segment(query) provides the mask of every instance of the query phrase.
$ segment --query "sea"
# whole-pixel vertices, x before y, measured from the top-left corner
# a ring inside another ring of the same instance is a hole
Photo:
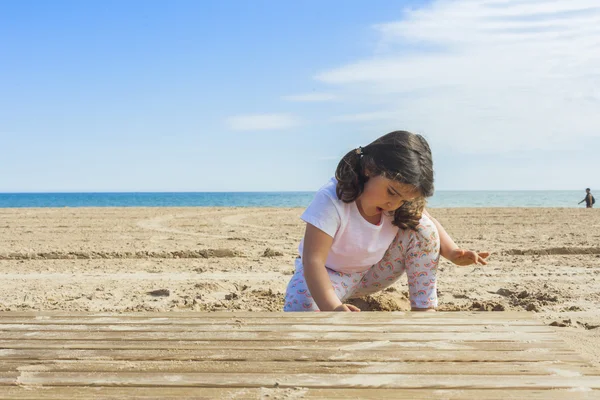
[[[99,193],[0,193],[0,208],[67,207],[276,207],[280,208],[305,207],[311,202],[315,192],[146,192],[137,192],[114,193],[103,192]],[[435,208],[476,207],[553,207],[568,208],[585,207],[585,204],[577,205],[585,196],[585,191],[443,191],[439,190],[428,201],[428,207]]]

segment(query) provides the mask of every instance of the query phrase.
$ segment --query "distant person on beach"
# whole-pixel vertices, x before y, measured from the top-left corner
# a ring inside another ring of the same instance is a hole
[[[425,199],[433,194],[433,168],[431,150],[423,136],[404,131],[395,131],[381,137],[365,147],[359,147],[348,152],[338,164],[334,177],[321,188],[300,218],[306,222],[305,235],[299,246],[300,257],[296,259],[295,272],[287,287],[283,311],[361,311],[356,306],[344,303],[349,299],[380,291],[392,285],[406,272],[408,280],[411,309],[415,311],[433,310],[437,307],[436,274],[440,255],[458,265],[485,264],[489,253],[465,250],[458,247],[437,220],[431,217],[425,209]]]
[[[577,204],[580,204],[584,202],[586,203],[586,208],[593,208],[593,206],[595,203],[595,199],[591,192],[590,188],[586,188],[586,195],[584,199]]]

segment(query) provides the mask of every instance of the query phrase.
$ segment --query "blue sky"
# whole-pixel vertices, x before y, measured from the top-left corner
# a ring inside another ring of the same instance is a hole
[[[256,191],[315,190],[332,175],[341,155],[392,130],[405,129],[424,134],[433,148],[437,188],[443,190],[577,189],[600,186],[600,4],[595,0],[582,0],[328,1],[51,1],[0,1],[0,192],[87,191]]]

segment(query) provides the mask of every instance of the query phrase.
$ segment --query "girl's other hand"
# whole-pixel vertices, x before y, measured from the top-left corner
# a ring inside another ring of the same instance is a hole
[[[447,259],[457,265],[462,266],[466,266],[474,264],[487,265],[486,259],[491,254],[488,252],[478,252],[461,249],[457,248],[457,249],[452,250]]]
[[[342,304],[338,306],[332,311],[351,312],[360,312],[361,310],[357,307],[353,305],[349,304]]]

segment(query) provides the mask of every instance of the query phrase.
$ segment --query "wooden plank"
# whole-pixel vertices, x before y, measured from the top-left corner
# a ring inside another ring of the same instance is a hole
[[[422,400],[434,399],[439,400],[465,399],[476,400],[501,400],[512,399],[521,400],[525,399],[532,400],[556,400],[560,399],[579,400],[598,399],[599,391],[577,392],[571,389],[563,390],[504,390],[500,389],[482,390],[475,390],[467,388],[461,389],[423,389],[419,390],[399,389],[306,389],[301,398],[308,399],[322,398],[327,399],[334,399],[395,400],[407,399]],[[294,392],[289,392],[293,395],[288,398],[293,398]]]
[[[53,312],[48,315],[27,316],[0,312],[0,398],[44,398],[53,399],[84,398],[256,398],[315,398],[408,399],[497,398],[558,399],[599,398],[600,370],[591,366],[556,337],[554,330],[522,313],[262,313],[252,313],[246,318],[240,313],[175,313],[148,313],[144,316],[85,314],[81,316]],[[478,318],[482,314],[495,315],[490,318]]]
[[[516,332],[493,332],[489,331],[461,332],[381,332],[376,334],[369,332],[312,332],[308,331],[302,332],[257,332],[239,331],[217,332],[188,331],[190,332],[169,332],[168,337],[172,340],[221,340],[240,341],[257,340],[270,341],[303,340],[309,341],[324,340],[337,340],[341,342],[371,341],[375,336],[378,340],[401,341],[421,341],[442,340],[465,341],[463,340],[508,341],[550,340],[557,338],[554,332],[538,333]],[[69,331],[48,331],[10,332],[2,331],[0,335],[0,340],[36,338],[51,340],[164,340],[166,334],[162,332],[129,332],[125,331],[103,332],[89,331],[85,332]]]
[[[42,400],[99,399],[128,400],[148,399],[173,400],[187,399],[200,400],[230,399],[255,400],[265,400],[264,394],[292,392],[308,393],[308,390],[247,388],[185,388],[171,387],[167,388],[155,387],[150,388],[142,387],[131,387],[127,388],[109,387],[26,387],[0,387],[0,400]],[[338,391],[331,395],[339,395]],[[317,398],[325,398],[318,395]]]
[[[373,374],[369,373],[351,374],[304,374],[274,375],[259,373],[231,374],[166,373],[98,372],[41,372],[27,371],[20,374],[17,379],[18,385],[79,386],[101,385],[106,386],[207,387],[267,387],[290,388],[298,387],[319,388],[379,388],[414,389],[419,388],[438,389],[442,388],[453,389],[467,388],[486,389],[512,388],[519,389],[543,389],[568,388],[585,390],[600,389],[600,379],[596,376],[536,376],[504,375],[501,380],[494,376],[476,375],[449,375]]]
[[[97,313],[83,312],[43,311],[29,311],[27,312],[1,312],[2,317],[24,317],[41,318],[45,317],[76,318],[97,318],[101,317],[118,318],[168,318],[175,317],[179,318],[206,319],[232,318],[251,319],[257,318],[278,319],[320,319],[353,321],[358,318],[356,313],[328,312],[297,312],[293,313],[279,312],[200,312],[182,311],[160,312],[101,312]],[[478,318],[487,319],[496,319],[508,321],[515,320],[531,320],[534,314],[530,312],[515,312],[509,311],[495,312],[473,311],[439,312],[405,312],[396,311],[392,312],[361,312],[359,319],[376,321],[380,320],[389,321],[395,318],[406,318],[414,320],[421,319],[432,319],[437,320],[461,318],[474,320]]]
[[[226,399],[260,400],[269,399],[337,399],[394,400],[412,399],[417,400],[450,400],[463,399],[478,400],[482,399],[489,400],[523,399],[534,400],[597,400],[600,396],[600,391],[575,391],[571,389],[539,390],[490,389],[482,390],[465,388],[459,389],[350,389],[336,388],[332,389],[312,388],[193,388],[171,387],[167,388],[153,387],[131,387],[127,388],[111,387],[0,387],[0,400],[40,400],[95,399],[99,398],[115,400],[150,399],[172,400],[186,399],[203,400]]]
[[[11,370],[9,371],[0,371],[0,386],[13,385],[15,385],[19,376],[21,375],[21,373],[15,370]]]
[[[94,325],[78,324],[68,325],[6,324],[0,325],[0,336],[5,332],[23,332],[27,331],[48,332],[70,332],[74,331],[87,332],[110,332],[114,331],[125,332],[164,332],[168,333],[175,332],[227,332],[231,331],[242,332],[328,332],[332,330],[336,332],[374,332],[378,333],[405,332],[473,332],[474,327],[467,325],[447,325],[443,326],[431,325],[427,326],[411,325],[389,325],[385,326],[377,325],[368,326],[346,325],[336,325],[334,330],[331,325],[323,324],[313,324],[309,325],[299,324],[257,325],[245,323],[233,324],[205,325],[198,326],[180,325],[168,325],[150,326],[142,324],[130,325]],[[475,330],[490,332],[499,332],[554,333],[553,327],[541,325],[527,326],[497,325],[480,325]]]
[[[122,360],[182,360],[196,360],[200,361],[215,360],[242,361],[358,361],[398,361],[409,362],[413,361],[428,362],[481,362],[490,361],[513,362],[542,361],[580,361],[584,360],[577,353],[565,351],[543,352],[518,351],[502,352],[491,352],[483,350],[462,351],[442,350],[429,351],[425,352],[401,350],[375,350],[360,352],[353,350],[294,350],[290,349],[280,350],[238,350],[233,347],[229,349],[214,350],[115,350],[27,349],[6,349],[0,350],[0,362],[7,360],[78,360],[87,359]]]
[[[5,324],[67,325],[77,325],[81,324],[90,325],[115,325],[119,324],[128,325],[137,325],[141,324],[154,326],[159,325],[216,325],[223,324],[227,325],[241,323],[255,325],[269,325],[294,324],[310,325],[314,324],[341,325],[351,323],[356,326],[383,326],[394,325],[429,326],[462,325],[479,327],[481,325],[524,326],[544,326],[540,321],[524,319],[520,320],[476,318],[445,318],[440,320],[426,319],[396,318],[392,319],[386,318],[364,320],[357,318],[351,321],[337,318],[318,318],[314,319],[306,318],[286,318],[283,322],[281,318],[212,318],[208,317],[188,318],[169,317],[157,318],[135,318],[115,316],[101,317],[88,317],[84,318],[78,317],[54,317],[50,316],[34,317],[4,317],[0,313],[0,327]]]
[[[261,349],[282,350],[339,350],[370,351],[374,349],[383,350],[431,351],[440,350],[468,350],[503,351],[526,350],[530,351],[547,352],[554,350],[560,350],[571,351],[563,341],[530,341],[524,342],[512,341],[457,341],[394,342],[382,340],[360,341],[353,342],[325,341],[283,341],[279,342],[263,341],[236,341],[235,350],[257,350]],[[180,341],[167,339],[160,341],[145,341],[123,340],[109,341],[87,340],[50,340],[25,338],[25,339],[0,340],[0,349],[116,349],[153,349],[157,350],[164,349],[194,350],[199,349],[227,349],[232,348],[232,341]]]
[[[574,363],[551,361],[507,362],[427,362],[358,362],[354,361],[314,362],[241,361],[147,361],[59,360],[37,361],[24,360],[22,361],[8,361],[0,362],[0,370],[28,372],[129,372],[162,373],[224,373],[234,374],[258,371],[265,374],[287,374],[310,373],[323,374],[327,373],[342,374],[376,373],[381,374],[417,374],[453,375],[458,374],[477,375],[545,375],[579,376],[584,375],[600,375],[600,371],[592,367]]]

